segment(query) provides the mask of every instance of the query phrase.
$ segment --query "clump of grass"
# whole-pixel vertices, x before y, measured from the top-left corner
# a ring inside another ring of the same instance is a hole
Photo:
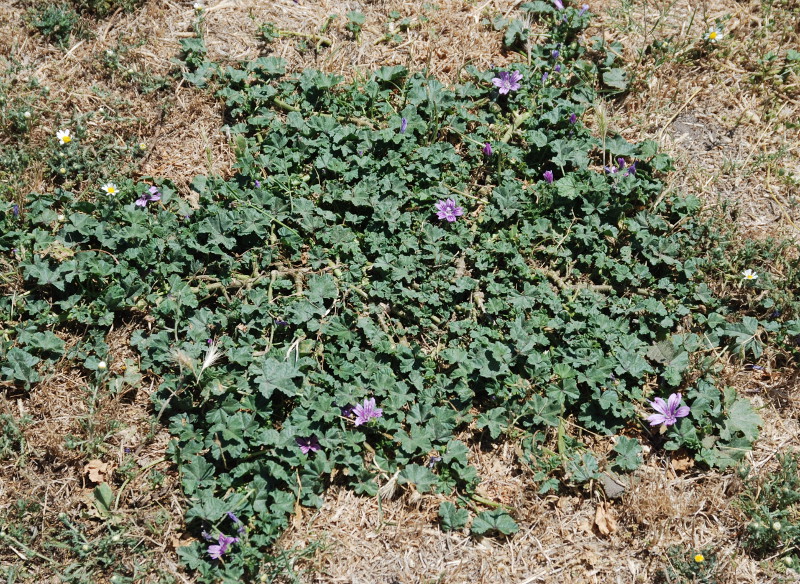
[[[787,559],[784,564],[788,566],[794,565],[798,558],[797,550],[800,545],[800,453],[793,451],[777,456],[778,467],[775,471],[758,475],[749,472],[746,468],[740,473],[745,476],[743,493],[739,496],[738,504],[748,519],[742,539],[742,545],[748,552],[759,558],[772,557]]]
[[[67,46],[70,42],[73,35],[82,36],[86,34],[81,25],[80,15],[67,3],[44,3],[36,6],[28,11],[28,24],[51,42],[61,47]]]

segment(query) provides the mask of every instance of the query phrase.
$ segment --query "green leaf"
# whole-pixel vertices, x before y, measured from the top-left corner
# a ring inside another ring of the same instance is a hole
[[[499,508],[492,510],[483,512],[477,515],[474,519],[471,528],[472,533],[478,535],[488,535],[494,533],[500,533],[506,535],[510,535],[518,531],[519,527],[505,509]]]
[[[298,394],[298,387],[295,379],[302,376],[302,375],[295,365],[287,361],[279,361],[272,357],[268,357],[259,364],[255,362],[248,370],[253,376],[258,389],[265,398],[269,399],[276,389],[290,398]]]
[[[613,68],[603,73],[602,78],[605,85],[623,91],[628,88],[628,77],[626,71],[621,68]]]
[[[579,484],[588,482],[597,479],[599,475],[599,468],[597,460],[593,454],[589,452],[584,452],[581,454],[572,456],[567,462],[567,471],[570,475],[571,480],[575,483]]]
[[[468,510],[458,508],[452,503],[444,500],[440,505],[439,509],[440,525],[443,531],[451,531],[460,529],[466,526],[469,516]]]
[[[426,467],[415,464],[411,464],[402,470],[399,475],[398,480],[399,484],[406,484],[410,483],[414,484],[419,492],[424,493],[431,491],[438,482],[438,477]]]
[[[206,461],[202,456],[194,456],[190,463],[181,465],[182,479],[182,484],[185,491],[189,496],[194,493],[199,489],[207,488],[214,485],[214,466]]]
[[[33,383],[39,381],[39,376],[34,367],[39,363],[40,359],[21,349],[15,347],[9,350],[5,357],[6,364],[2,368],[2,373],[8,378],[27,383]]]
[[[103,482],[93,490],[94,503],[95,507],[102,518],[107,518],[111,516],[113,508],[114,500],[112,489],[107,483]]]
[[[747,440],[752,443],[758,436],[762,421],[759,415],[757,414],[748,400],[743,398],[740,398],[735,400],[728,410],[728,417],[723,428],[720,433],[720,437],[725,440],[732,440],[740,434]]]
[[[624,471],[630,471],[635,470],[640,466],[642,461],[641,456],[642,448],[638,440],[630,438],[624,436],[620,436],[613,450],[617,453],[614,463],[615,466]]]

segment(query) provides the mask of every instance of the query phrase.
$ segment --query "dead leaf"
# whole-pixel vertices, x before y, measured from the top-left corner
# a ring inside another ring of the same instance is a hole
[[[90,481],[97,484],[107,482],[113,469],[109,463],[105,463],[98,459],[92,459],[84,467],[84,473],[87,474]]]
[[[618,528],[617,522],[613,517],[610,507],[606,503],[602,502],[598,504],[595,515],[595,525],[599,533],[603,535],[609,535],[616,532]]]
[[[173,535],[170,538],[170,545],[172,549],[176,549],[180,547],[184,547],[189,545],[198,540],[187,533],[181,533],[183,534]]]
[[[670,460],[670,464],[674,472],[675,471],[686,471],[694,467],[694,460],[688,457],[683,457],[679,458],[673,458]]]

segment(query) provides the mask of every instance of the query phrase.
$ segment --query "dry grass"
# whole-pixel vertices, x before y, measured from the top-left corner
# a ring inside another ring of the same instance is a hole
[[[537,496],[529,471],[519,465],[512,443],[485,449],[473,446],[470,461],[484,478],[480,495],[515,508],[521,532],[505,540],[473,539],[462,533],[441,533],[436,524],[438,497],[406,491],[393,501],[359,497],[346,490],[330,491],[321,510],[303,510],[282,540],[284,548],[301,548],[320,538],[326,546],[299,564],[307,582],[414,583],[654,582],[668,546],[715,547],[720,559],[719,583],[767,582],[772,576],[736,550],[742,518],[731,502],[740,486],[735,475],[700,471],[683,460],[652,452],[621,499],[607,502],[600,487],[561,496]],[[701,5],[683,0],[664,6],[637,1],[623,9],[618,1],[604,0],[592,8],[601,18],[592,32],[623,41],[633,62],[654,37],[673,37],[684,61],[659,63],[653,55],[642,56],[634,91],[610,105],[611,128],[630,140],[657,139],[675,159],[676,170],[669,178],[668,189],[734,205],[739,223],[750,235],[798,235],[797,185],[800,178],[798,112],[797,77],[779,86],[749,83],[755,53],[764,47],[798,45],[800,23],[771,31],[757,1],[714,0]],[[21,95],[26,81],[36,76],[50,87],[50,100],[30,138],[33,144],[46,144],[65,119],[103,107],[115,113],[113,122],[97,121],[89,130],[96,134],[110,133],[120,142],[145,141],[149,153],[137,171],[140,175],[169,177],[183,192],[195,174],[230,174],[233,157],[220,104],[208,94],[181,83],[165,91],[143,94],[129,78],[139,74],[169,75],[181,39],[192,35],[193,12],[189,3],[149,0],[133,14],[118,13],[90,25],[95,37],[75,43],[66,52],[51,46],[25,26],[25,6],[0,2],[0,67],[17,69],[5,79]],[[117,468],[133,469],[121,503],[132,534],[157,555],[164,571],[188,582],[176,564],[173,542],[180,535],[182,507],[176,474],[164,464],[165,482],[155,490],[139,471],[163,456],[168,434],[151,430],[149,394],[157,380],[144,380],[136,391],[89,400],[88,381],[71,363],[63,362],[29,393],[6,388],[0,394],[0,413],[28,414],[26,464],[7,462],[0,468],[0,511],[22,497],[44,502],[32,528],[43,534],[55,531],[61,511],[77,519],[88,512],[91,487],[83,467],[94,456]],[[203,26],[211,61],[237,61],[270,52],[287,60],[291,71],[311,66],[352,77],[377,66],[401,64],[454,81],[468,63],[482,69],[514,60],[501,51],[499,35],[481,24],[484,14],[511,14],[519,2],[443,0],[434,8],[419,2],[388,0],[365,3],[324,0],[317,2],[227,0],[209,3]],[[798,374],[777,369],[763,373],[730,368],[726,379],[760,406],[766,427],[749,460],[762,474],[770,471],[778,453],[798,443]],[[255,39],[259,24],[270,21],[285,31],[316,33],[330,14],[339,14],[324,34],[331,46],[298,50],[297,38],[286,37],[265,48]],[[727,41],[718,54],[687,59],[710,22],[728,14]],[[400,45],[384,41],[390,11],[418,22]],[[133,324],[110,332],[107,339],[117,363],[134,356],[127,344]],[[100,54],[127,45],[123,69],[112,73],[98,65]],[[344,13],[358,8],[368,19],[358,44],[346,29]],[[41,166],[34,164],[23,178],[26,192],[47,190]],[[101,437],[91,452],[65,447],[65,435],[87,439]],[[598,505],[617,526],[604,536],[597,524]],[[20,557],[11,550],[0,548],[0,565],[14,565]]]

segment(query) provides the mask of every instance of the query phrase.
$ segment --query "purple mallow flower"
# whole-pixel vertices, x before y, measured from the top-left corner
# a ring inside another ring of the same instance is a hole
[[[150,202],[157,201],[161,200],[161,194],[156,186],[151,186],[148,192],[141,194],[140,198],[135,201],[135,206],[145,207]]]
[[[560,64],[556,64],[558,65],[555,65],[554,70],[555,73],[560,73],[562,68]]]
[[[438,219],[445,219],[449,222],[455,222],[458,217],[463,215],[464,211],[462,207],[456,205],[455,199],[449,198],[448,199],[439,201],[435,205]]]
[[[551,56],[553,60],[558,59],[558,58],[560,54],[559,50],[556,49],[551,52]]]
[[[239,541],[239,539],[235,537],[229,537],[219,533],[218,540],[218,544],[209,546],[208,551],[208,555],[213,559],[219,560],[227,552],[230,545]]]
[[[589,6],[588,4],[584,4],[579,12],[578,16],[582,16],[589,10]]]
[[[552,0],[553,3],[556,9],[560,11],[564,9],[564,6],[561,0]]]
[[[634,162],[629,166],[627,166],[625,160],[621,157],[617,159],[617,165],[607,166],[604,167],[606,174],[616,174],[624,171],[624,176],[629,176],[635,174],[636,170],[636,162]]]
[[[321,447],[316,436],[312,435],[307,438],[297,438],[296,441],[297,444],[300,448],[304,455],[310,452],[315,452],[320,451]]]
[[[572,113],[569,118],[569,122],[572,126],[573,125],[577,122],[577,115],[574,113]]]
[[[376,407],[376,403],[374,398],[366,398],[362,404],[358,404],[352,409],[356,417],[353,423],[357,426],[367,423],[370,419],[381,417],[383,413],[382,409]]]
[[[511,72],[502,71],[497,75],[499,76],[492,79],[493,85],[497,87],[500,94],[507,94],[511,91],[515,91],[521,88],[520,82],[522,79],[522,74],[518,71]]]
[[[404,116],[401,120],[400,131],[401,134],[404,134],[406,131],[408,122],[406,118]]]
[[[261,181],[259,180],[255,180],[254,185],[257,188],[261,188]]]
[[[667,403],[661,397],[656,397],[650,404],[657,413],[650,415],[647,419],[651,426],[661,425],[668,426],[675,424],[678,418],[687,417],[690,412],[690,408],[686,405],[678,407],[682,398],[681,393],[674,393],[669,396]]]
[[[548,184],[549,184],[553,183],[554,179],[554,175],[552,171],[548,170],[543,173],[543,177]]]
[[[238,517],[232,512],[228,511],[226,514],[229,519],[234,522],[237,526],[237,532],[241,535],[245,533],[245,529],[244,525]]]
[[[493,152],[492,145],[488,142],[486,142],[482,150],[483,154],[488,157],[492,156]]]
[[[546,72],[542,75],[542,79],[541,80],[543,85],[547,80],[549,75],[548,72]]]

